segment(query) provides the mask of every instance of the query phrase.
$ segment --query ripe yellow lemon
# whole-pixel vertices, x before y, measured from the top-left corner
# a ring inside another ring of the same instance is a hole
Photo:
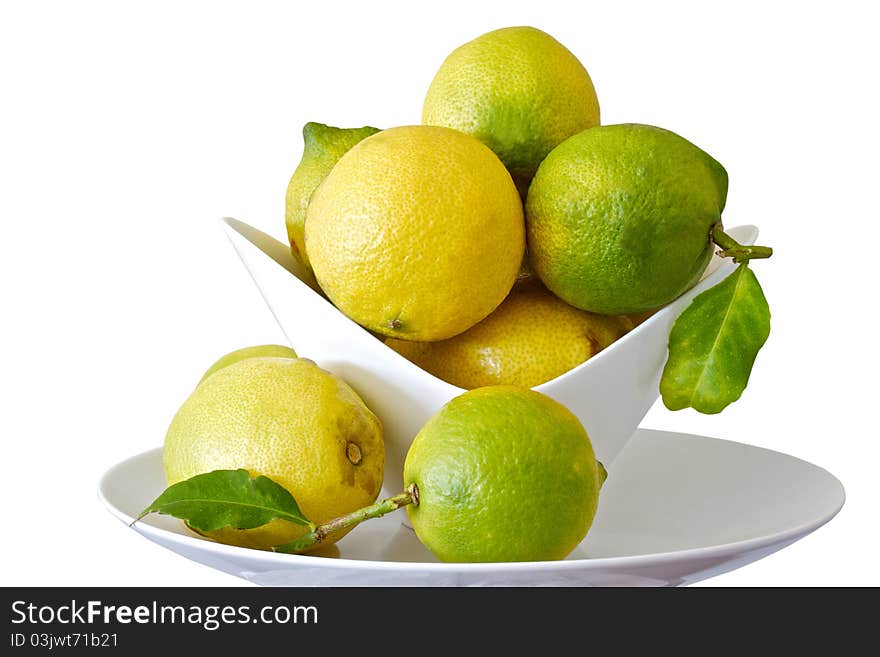
[[[592,81],[586,69],[572,53],[550,35],[532,27],[509,27],[487,33],[461,46],[450,54],[435,75],[424,101],[422,122],[429,125],[442,125],[460,130],[475,136],[494,150],[517,179],[527,181],[547,154],[559,143],[582,130],[599,124],[599,105]]]
[[[466,389],[503,384],[533,387],[550,380],[577,366],[608,346],[632,328],[634,324],[629,317],[597,315],[576,309],[549,292],[537,280],[519,282],[500,306],[485,319],[464,333],[446,340],[428,343],[388,339],[386,344],[430,373],[452,384]]]
[[[524,253],[524,219],[521,201],[509,173],[491,150],[474,138],[446,127],[407,126],[387,129],[363,140],[345,153],[313,195],[306,216],[305,241],[314,272],[323,291],[342,312],[365,327],[383,335],[425,341],[445,339],[468,329],[493,311],[505,297],[515,281]]]
[[[289,490],[308,519],[317,524],[373,503],[381,488],[384,472],[384,443],[380,421],[346,383],[306,359],[253,357],[228,365],[204,380],[181,406],[168,429],[163,450],[163,463],[168,485],[214,470],[244,468],[256,475],[265,475]],[[264,526],[248,530],[226,529],[208,534],[211,538],[230,544],[263,549],[289,542],[304,533],[307,528],[276,519]]]
[[[584,538],[592,524],[606,470],[596,461],[589,437],[577,417],[559,403],[538,392],[512,386],[493,386],[470,391],[452,400],[418,432],[406,456],[403,481],[417,485],[419,504],[405,507],[419,540],[444,562],[482,562],[553,560],[563,558]]]

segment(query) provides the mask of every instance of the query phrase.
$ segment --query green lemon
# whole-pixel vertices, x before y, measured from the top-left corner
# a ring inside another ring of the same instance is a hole
[[[495,386],[472,390],[452,400],[420,430],[410,447],[404,464],[404,481],[418,487],[418,504],[406,507],[418,539],[443,561],[475,562],[528,561],[562,559],[585,537],[593,521],[605,472],[596,460],[588,435],[576,417],[561,404],[540,393],[513,386]]]
[[[290,180],[286,195],[286,226],[292,253],[309,269],[309,260],[305,250],[304,231],[306,212],[313,192],[326,177],[341,157],[355,145],[365,138],[380,131],[374,127],[349,128],[338,128],[314,122],[308,122],[303,129],[304,151],[300,162]]]
[[[289,347],[271,344],[273,345],[262,345],[246,347],[231,352],[223,356],[210,366],[203,376],[199,383],[200,383],[219,370],[242,360],[255,357],[268,357],[297,358],[295,351]]]
[[[521,26],[504,28],[487,33],[459,47],[448,56],[434,77],[424,101],[422,121],[426,124],[450,127],[475,136],[495,151],[510,171],[522,193],[541,161],[558,143],[582,130],[599,124],[599,105],[590,76],[579,60],[564,46],[545,32],[532,27]]]
[[[668,303],[697,283],[713,252],[712,227],[719,221],[725,205],[728,183],[726,171],[716,160],[689,141],[668,130],[634,123],[590,128],[562,142],[543,160],[529,189],[526,204],[527,234],[530,262],[534,270],[549,289],[565,301],[581,309],[601,314],[630,314],[649,310]]]

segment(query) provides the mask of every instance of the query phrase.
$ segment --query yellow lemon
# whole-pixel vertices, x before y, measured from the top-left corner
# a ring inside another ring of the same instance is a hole
[[[455,385],[466,389],[503,384],[533,387],[550,380],[582,363],[618,339],[635,325],[629,317],[596,315],[576,309],[553,295],[537,281],[529,280],[517,284],[503,303],[488,317],[464,333],[447,340],[429,343],[387,339],[385,344],[435,376]]]
[[[487,33],[461,46],[450,54],[435,75],[424,101],[422,121],[426,124],[451,127],[475,136],[495,151],[524,188],[542,160],[555,146],[572,135],[599,124],[599,106],[594,86],[586,69],[572,53],[550,35],[532,27],[509,27]]]
[[[383,335],[425,341],[441,340],[461,333],[483,319],[502,302],[515,281],[524,253],[524,220],[521,200],[511,177],[495,154],[478,140],[448,127],[406,126],[384,130],[361,141],[343,156],[313,194],[306,216],[305,241],[313,270],[323,291],[342,312],[365,327]]]
[[[168,429],[163,450],[163,463],[168,485],[214,470],[245,468],[253,474],[265,475],[286,488],[295,498],[304,515],[316,525],[374,502],[381,488],[384,471],[384,443],[380,421],[346,383],[306,359],[252,357],[227,366],[205,379],[181,406]],[[208,534],[220,542],[263,549],[286,543],[306,532],[306,528],[277,519],[261,527],[246,530],[226,529]],[[345,534],[332,536],[330,543]]]

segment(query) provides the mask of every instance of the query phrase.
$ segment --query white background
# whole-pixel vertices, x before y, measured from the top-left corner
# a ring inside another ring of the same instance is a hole
[[[878,492],[876,273],[878,122],[876,25],[862,3],[702,3],[504,1],[479,3],[5,2],[0,10],[0,280],[2,291],[0,421],[2,531],[0,581],[4,585],[232,585],[244,582],[164,551],[114,520],[96,501],[96,483],[107,466],[161,443],[171,417],[208,365],[218,356],[240,346],[284,340],[219,227],[218,217],[231,214],[281,238],[286,183],[301,154],[301,126],[310,119],[341,126],[417,124],[423,95],[437,67],[452,48],[490,29],[521,23],[541,27],[567,45],[589,69],[599,94],[603,123],[642,121],[674,130],[711,152],[731,174],[726,224],[755,223],[776,252],[772,260],[754,264],[773,311],[773,329],[742,399],[719,416],[668,412],[658,403],[642,425],[728,438],[790,453],[828,468],[846,485],[848,501],[838,517],[814,534],[765,560],[708,581],[704,585],[880,585],[876,559]]]

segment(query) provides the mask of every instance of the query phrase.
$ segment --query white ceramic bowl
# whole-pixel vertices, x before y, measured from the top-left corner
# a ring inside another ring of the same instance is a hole
[[[397,492],[402,489],[402,464],[411,441],[425,422],[447,402],[465,391],[441,380],[407,360],[350,319],[316,291],[316,284],[291,255],[287,245],[236,219],[225,218],[225,230],[289,342],[300,356],[306,357],[348,382],[383,422],[386,448],[385,490]],[[603,351],[577,367],[535,388],[567,406],[584,424],[598,458],[608,467],[625,445],[659,395],[658,385],[667,354],[667,339],[674,320],[694,296],[728,276],[735,267],[731,260],[714,257],[700,283]],[[726,231],[742,244],[753,244],[758,235],[755,226],[741,226]]]
[[[195,561],[259,584],[275,586],[662,586],[688,584],[737,568],[784,548],[829,521],[844,504],[845,492],[840,482],[826,470],[794,457],[753,446],[706,437],[638,429],[615,463],[602,489],[596,518],[586,538],[563,561],[484,563],[440,563],[420,542],[412,530],[402,525],[407,517],[402,510],[362,524],[321,556],[314,554],[284,554],[220,544],[190,532],[180,520],[152,513],[135,524],[134,530],[154,542]],[[98,495],[112,514],[127,525],[166,487],[159,448],[121,461],[104,474]]]

